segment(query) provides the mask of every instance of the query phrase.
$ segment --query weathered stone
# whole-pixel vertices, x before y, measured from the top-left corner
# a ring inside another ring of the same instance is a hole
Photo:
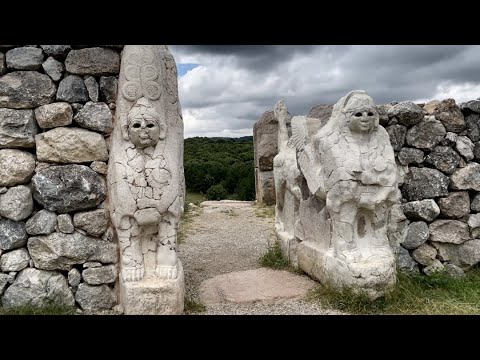
[[[35,159],[32,154],[20,150],[12,149],[0,149],[0,186],[12,186],[25,183],[29,181],[34,173],[35,169]]]
[[[0,273],[0,296],[2,295],[5,289],[8,284],[8,276],[9,275]]]
[[[112,76],[101,76],[100,79],[99,83],[100,93],[100,100],[106,103],[111,103],[116,102],[118,81],[116,77]]]
[[[38,173],[32,178],[33,192],[34,199],[51,211],[56,211],[62,213],[89,209],[95,207],[105,199],[106,195],[106,183],[102,177],[88,167],[83,165],[66,165],[64,166],[52,166]]]
[[[0,108],[0,148],[31,148],[35,146],[35,141],[34,136],[38,133],[38,128],[34,119],[33,110],[17,110],[4,108]]]
[[[455,99],[447,99],[442,101],[434,100],[424,105],[424,110],[431,115],[434,115],[436,119],[440,121],[445,127],[447,131],[459,133],[465,129],[465,124],[464,117],[460,109],[456,104]]]
[[[273,170],[273,159],[278,152],[277,137],[278,139],[278,124],[277,120],[273,114],[273,111],[267,111],[262,116],[254,125],[253,131],[254,135],[256,166],[261,171],[269,171]]]
[[[7,69],[5,61],[5,56],[4,54],[0,52],[0,75],[2,75],[7,72]]]
[[[41,106],[35,109],[35,116],[38,123],[41,128],[46,129],[64,126],[70,125],[72,123],[73,113],[72,107],[69,103],[63,102],[59,102]]]
[[[33,209],[33,203],[32,192],[30,188],[23,185],[12,187],[4,194],[0,195],[0,216],[16,221],[24,220],[32,213]]]
[[[436,202],[432,199],[427,199],[419,201],[414,201],[403,204],[402,207],[404,213],[409,219],[414,220],[422,220],[428,222],[432,221],[440,214],[440,210]]]
[[[15,108],[13,109],[33,108],[53,102],[55,98],[56,87],[51,78],[47,75],[32,71],[15,71],[0,77],[0,107]]]
[[[75,301],[72,293],[69,289],[65,278],[59,272],[39,270],[31,268],[23,269],[14,282],[5,292],[2,298],[2,304],[5,309],[25,306],[40,307],[56,305],[59,306],[69,306],[73,307]]]
[[[397,259],[397,266],[400,271],[410,273],[418,272],[419,271],[418,266],[418,264],[413,260],[408,251],[402,247],[400,247],[398,252]]]
[[[106,142],[102,135],[88,130],[72,127],[59,127],[40,134],[36,135],[37,157],[39,161],[59,163],[79,163],[95,161],[104,161],[108,160],[108,152]]]
[[[434,261],[435,258],[437,254],[437,250],[432,246],[426,243],[424,243],[412,252],[412,258],[417,262],[425,266],[431,265]]]
[[[70,270],[74,264],[81,264],[87,261],[99,261],[103,263],[115,263],[117,260],[117,249],[115,244],[94,238],[76,232],[73,234],[54,233],[46,236],[30,237],[28,240],[27,246],[36,268],[47,270]]]
[[[403,165],[415,164],[417,165],[423,162],[424,160],[424,152],[418,149],[412,148],[402,148],[400,152],[398,154],[398,158],[399,162]]]
[[[119,73],[120,67],[120,58],[119,53],[115,50],[97,47],[83,49],[70,51],[65,61],[66,68],[69,73],[81,75],[92,75],[96,76],[105,75],[115,75]]]
[[[476,264],[480,261],[480,240],[478,239],[466,241],[460,245],[443,243],[432,243],[438,250],[438,255],[440,260],[449,262],[465,270],[472,266]]]
[[[472,238],[476,238],[480,237],[480,214],[470,214],[469,217],[468,221],[468,225],[470,229],[470,233]]]
[[[459,267],[453,264],[445,263],[444,266],[446,273],[450,276],[456,278],[460,278],[465,277],[465,272]]]
[[[457,142],[458,135],[452,132],[447,132],[445,136],[440,142],[439,144],[443,146],[448,146],[452,147],[456,145],[456,140]]]
[[[432,152],[425,157],[425,162],[434,166],[439,170],[448,174],[452,173],[458,165],[461,159],[460,155],[456,151],[451,148],[447,146],[436,146]]]
[[[26,222],[26,230],[28,234],[33,235],[46,235],[50,234],[55,231],[57,224],[57,215],[53,212],[49,211],[45,209],[38,211],[38,212]]]
[[[20,271],[28,266],[30,258],[28,251],[24,248],[14,250],[3,254],[0,258],[0,267],[2,272]]]
[[[9,219],[0,218],[0,250],[10,250],[22,247],[27,243],[27,234],[25,228],[25,223],[13,221]]]
[[[471,113],[475,113],[480,114],[480,102],[477,98],[477,100],[473,100],[460,104],[459,106],[462,112],[466,115],[470,114]]]
[[[86,262],[83,264],[83,268],[95,268],[100,267],[103,265],[99,262]]]
[[[75,295],[75,299],[83,310],[94,310],[111,309],[115,305],[117,300],[115,295],[109,287],[105,284],[98,286],[94,286],[82,283],[78,287],[78,289]]]
[[[429,236],[429,231],[427,223],[421,221],[416,222],[412,222],[409,226],[407,232],[406,237],[402,245],[405,249],[412,250],[417,248],[428,240]]]
[[[392,147],[395,151],[400,151],[402,148],[405,142],[405,137],[407,132],[407,128],[405,126],[401,125],[391,125],[386,128]]]
[[[428,276],[431,276],[437,273],[442,272],[445,270],[444,266],[438,259],[434,259],[434,260],[430,265],[425,267],[423,270],[424,274]]]
[[[82,277],[80,272],[78,269],[74,268],[72,268],[68,273],[68,283],[73,287],[77,287],[80,283]]]
[[[3,194],[7,192],[8,190],[8,188],[6,187],[0,187],[0,194]]]
[[[44,55],[42,49],[33,47],[18,47],[20,48],[15,48],[8,51],[5,53],[7,68],[15,70],[38,70],[41,66],[44,59]]]
[[[473,162],[462,168],[456,169],[450,177],[450,185],[451,189],[456,190],[471,190],[480,191],[480,164]]]
[[[115,265],[107,265],[109,266],[104,266],[92,268],[88,268],[82,271],[82,276],[85,282],[90,285],[96,285],[112,283],[116,281],[117,277],[117,270]]]
[[[77,103],[72,103],[71,105],[73,110],[73,113],[75,116],[78,112],[79,111],[83,108],[83,104]]]
[[[76,75],[68,75],[60,82],[56,96],[57,101],[64,101],[72,103],[79,102],[84,102],[89,101],[89,96],[83,80],[80,76]]]
[[[456,220],[446,220],[438,219],[429,224],[430,238],[431,242],[442,242],[447,243],[460,244],[470,239],[469,229],[467,224],[463,222]]]
[[[476,142],[480,140],[480,115],[478,114],[472,114],[474,113],[465,116],[465,122],[466,126],[467,134],[471,141]]]
[[[9,271],[7,280],[9,284],[13,284],[13,283],[15,280],[18,273],[19,272],[10,272]]]
[[[480,194],[477,193],[471,201],[471,210],[475,212],[480,212]]]
[[[93,76],[87,76],[84,80],[85,85],[91,101],[96,102],[100,101],[99,100],[99,86],[97,82]]]
[[[312,118],[319,119],[322,124],[325,124],[329,119],[332,113],[333,109],[333,105],[327,104],[320,104],[311,108],[307,116],[308,118]],[[324,125],[320,125],[321,128]]]
[[[446,133],[445,128],[440,121],[436,120],[431,115],[430,117],[426,117],[423,121],[414,126],[407,131],[406,137],[406,141],[408,145],[421,149],[426,150],[431,150],[445,137]]]
[[[388,225],[387,234],[391,248],[396,255],[399,250],[400,244],[404,242],[407,234],[408,226],[410,222],[405,216],[403,212],[400,204],[394,204],[390,212],[388,220]]]
[[[437,200],[441,213],[444,217],[458,219],[463,217],[470,213],[470,201],[468,192],[465,191],[461,192],[450,192],[447,197],[441,198]]]
[[[97,161],[93,161],[91,165],[90,166],[91,169],[98,173],[103,175],[107,175],[108,170],[108,166],[105,162]]]
[[[405,198],[410,201],[415,200],[420,200],[448,195],[448,186],[450,181],[448,177],[436,170],[427,168],[420,168],[412,167],[406,176],[405,181],[402,187],[402,193]]]
[[[409,126],[417,124],[421,122],[424,116],[424,112],[421,107],[414,103],[406,101],[407,102],[401,102],[393,106],[388,110],[388,114],[389,118],[393,117],[397,118],[399,124]]]
[[[389,121],[388,112],[392,106],[393,105],[387,104],[380,104],[382,105],[377,105],[377,110],[379,114],[379,124],[385,127],[388,123]]]
[[[57,216],[58,227],[58,231],[62,233],[69,234],[73,233],[75,229],[74,228],[73,222],[71,216],[68,214],[61,214]]]
[[[85,231],[88,234],[94,236],[99,236],[105,232],[109,224],[109,215],[108,210],[104,209],[98,209],[96,210],[76,213],[73,218],[73,222],[75,227]]]
[[[273,171],[261,171],[257,168],[255,169],[256,183],[255,181],[256,187],[256,200],[259,204],[263,204],[269,206],[275,205],[276,198],[275,197],[275,189]]]
[[[459,153],[467,160],[472,160],[474,157],[473,151],[474,147],[474,145],[470,139],[468,137],[464,136],[458,136],[456,144],[456,148]]]
[[[113,117],[111,111],[106,104],[101,102],[99,103],[87,102],[77,114],[75,115],[74,120],[77,124],[84,128],[104,133],[110,133],[113,129]]]
[[[40,45],[43,50],[47,55],[55,57],[62,59],[65,58],[68,53],[71,49],[71,45]]]
[[[52,80],[56,81],[60,80],[62,76],[64,71],[65,71],[64,64],[56,60],[52,57],[50,57],[41,65],[44,70],[46,74],[52,78]]]

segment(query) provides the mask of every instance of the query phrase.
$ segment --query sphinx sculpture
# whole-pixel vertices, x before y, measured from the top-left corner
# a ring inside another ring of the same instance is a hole
[[[297,213],[297,222],[292,234],[297,240],[296,252],[298,267],[321,282],[339,288],[346,287],[375,299],[393,287],[396,281],[395,260],[387,238],[387,218],[392,205],[399,201],[399,191],[397,185],[397,174],[393,151],[386,131],[379,123],[379,116],[372,98],[363,89],[349,92],[336,103],[329,121],[320,130],[313,120],[302,116],[294,116],[291,121],[292,135],[289,141],[295,148],[298,168],[303,178],[300,182],[301,198]]]
[[[110,211],[121,253],[119,286],[120,300],[127,314],[177,314],[183,312],[184,291],[184,281],[182,265],[177,255],[176,240],[179,221],[183,210],[184,186],[183,163],[183,122],[178,98],[176,66],[172,57],[166,46],[152,45],[126,45],[123,50],[117,99],[116,119],[112,136],[108,176]]]

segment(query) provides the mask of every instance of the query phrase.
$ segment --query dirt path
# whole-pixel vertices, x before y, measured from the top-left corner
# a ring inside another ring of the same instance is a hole
[[[187,216],[181,227],[181,234],[179,244],[179,256],[185,270],[186,300],[200,304],[199,289],[201,283],[218,275],[240,271],[260,268],[259,259],[275,241],[273,232],[274,224],[273,216],[267,214],[268,208],[264,209],[255,207],[253,202],[231,201],[208,201],[201,203],[200,207],[190,208]],[[280,303],[270,304],[255,303],[251,304],[240,304],[228,303],[206,306],[206,311],[200,314],[335,314],[339,312],[323,310],[317,305],[300,300],[288,300]]]

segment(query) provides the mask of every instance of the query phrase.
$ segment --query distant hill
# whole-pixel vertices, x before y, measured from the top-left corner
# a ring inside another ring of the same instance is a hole
[[[233,138],[231,137],[193,137],[185,139],[185,140],[198,139],[220,140],[222,141],[229,142],[240,142],[253,141],[253,136],[244,136],[242,137]]]

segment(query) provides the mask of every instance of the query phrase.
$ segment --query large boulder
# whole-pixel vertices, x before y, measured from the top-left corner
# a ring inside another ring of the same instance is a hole
[[[35,121],[33,110],[27,109],[19,110],[4,108],[0,108],[0,148],[31,148],[35,147],[35,141],[34,137],[38,132],[38,127]]]
[[[0,77],[0,107],[12,108],[16,109],[33,108],[53,102],[55,98],[56,91],[56,87],[50,76],[34,71],[15,71]]]

